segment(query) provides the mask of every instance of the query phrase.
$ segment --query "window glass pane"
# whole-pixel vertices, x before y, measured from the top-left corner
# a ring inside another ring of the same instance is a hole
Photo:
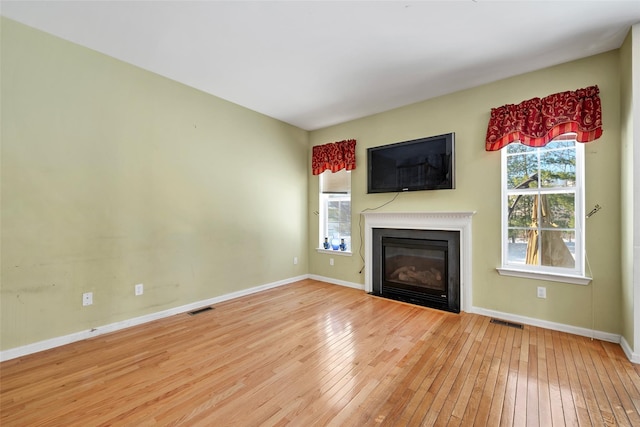
[[[323,172],[320,176],[320,231],[319,229],[320,248],[324,248],[325,237],[331,249],[335,243],[336,249],[340,243],[340,239],[344,239],[347,251],[351,251],[351,200],[350,189],[351,185],[350,181],[351,175],[350,171],[341,170],[335,173],[328,171]]]
[[[534,205],[536,197],[535,195],[512,195],[508,197],[508,203],[510,211],[508,222],[508,228],[517,227],[525,227],[538,226],[532,222],[534,222],[534,218],[535,208]],[[536,213],[535,217],[537,217]]]
[[[542,187],[572,187],[576,186],[575,149],[563,149],[561,150],[547,151],[541,152],[540,164],[541,182]]]
[[[350,202],[344,201],[329,201],[328,204],[328,224],[336,224],[345,223],[349,222],[350,214]]]
[[[570,148],[575,147],[575,140],[571,139],[566,139],[568,140],[553,140],[549,142],[546,146],[542,147],[540,147],[540,151],[545,151],[552,150],[560,148]]]
[[[508,145],[507,145],[506,149],[507,154],[517,153],[534,152],[535,152],[536,148],[531,147],[518,143],[515,142]]]
[[[582,260],[576,257],[576,239],[582,239],[581,233],[576,228],[576,216],[584,214],[575,211],[580,210],[577,201],[582,191],[580,174],[582,162],[581,158],[582,146],[576,143],[574,137],[568,134],[561,136],[544,147],[536,148],[527,147],[520,144],[511,144],[503,150],[503,154],[506,168],[503,172],[506,186],[503,190],[507,205],[504,242],[505,264],[520,264],[524,268],[534,271],[542,269],[546,271],[553,267],[571,270],[582,269]],[[577,246],[582,247],[579,241]]]
[[[546,194],[541,196],[542,204],[542,215],[543,219],[541,227],[546,228],[575,228],[575,195],[572,193],[562,194]]]
[[[542,237],[540,250],[542,251],[541,264],[545,266],[551,266],[569,268],[575,268],[575,233],[558,230],[543,230],[541,234]]]
[[[340,235],[344,237],[350,235],[350,219],[351,215],[350,202],[343,201],[340,205],[340,224],[341,222],[340,231]]]
[[[351,202],[343,196],[338,196],[332,200],[331,196],[327,202],[327,230],[326,237],[328,237],[330,242],[335,239],[344,239],[347,246],[346,250],[350,250],[351,234]]]
[[[538,171],[538,159],[537,154],[520,154],[507,157],[507,185],[509,189],[522,188],[537,188],[537,181],[535,176]]]
[[[508,263],[518,263],[523,264],[525,263],[528,244],[531,231],[528,229],[509,229],[508,236],[508,246],[507,251]]]
[[[336,223],[340,222],[340,206],[339,208],[340,202],[338,201],[329,201],[327,206],[328,212],[328,222],[329,224]]]

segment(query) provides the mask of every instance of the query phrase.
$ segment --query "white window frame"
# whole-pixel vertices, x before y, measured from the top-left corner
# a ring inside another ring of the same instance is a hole
[[[589,283],[591,278],[585,276],[585,232],[584,228],[585,218],[584,185],[584,143],[575,142],[575,149],[576,163],[575,167],[576,181],[574,187],[562,188],[555,187],[551,188],[521,189],[508,189],[507,170],[507,160],[509,156],[506,147],[501,150],[501,219],[502,231],[501,236],[502,258],[501,266],[497,270],[502,275],[585,285]],[[508,255],[509,246],[508,239],[508,214],[509,208],[508,199],[509,195],[522,194],[557,194],[563,192],[575,194],[575,265],[574,269],[568,268],[526,264],[509,262]]]
[[[337,200],[342,201],[347,201],[352,202],[351,193],[343,194],[327,194],[323,193],[322,182],[322,174],[319,177],[319,215],[318,239],[319,243],[317,249],[318,252],[330,253],[338,255],[351,256],[352,254],[352,233],[353,229],[352,224],[352,216],[350,216],[349,221],[350,235],[347,242],[348,246],[346,251],[328,249],[324,249],[323,245],[325,237],[329,237],[329,243],[331,243],[332,236],[328,236],[328,202]],[[349,176],[349,180],[351,180],[351,171],[345,171]]]

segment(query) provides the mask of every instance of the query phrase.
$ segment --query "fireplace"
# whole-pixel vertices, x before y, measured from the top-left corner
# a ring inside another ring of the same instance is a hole
[[[425,230],[376,228],[372,230],[373,247],[372,268],[372,294],[411,303],[458,313],[460,309],[460,270],[459,231]]]
[[[400,213],[372,212],[363,214],[365,221],[364,233],[365,245],[365,291],[376,295],[457,313],[462,310],[469,311],[471,306],[471,218],[475,212],[422,212]]]

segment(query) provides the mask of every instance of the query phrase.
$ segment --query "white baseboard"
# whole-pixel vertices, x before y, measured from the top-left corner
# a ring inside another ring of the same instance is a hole
[[[584,328],[558,323],[507,313],[490,310],[478,307],[472,307],[469,312],[512,322],[520,323],[573,334],[601,340],[616,343],[621,345],[629,360],[635,363],[640,363],[640,355],[634,355],[626,341],[620,335]],[[364,290],[364,285],[316,275],[309,275],[310,279],[316,280],[357,289]]]
[[[478,307],[471,307],[470,313],[478,314],[489,317],[496,318],[512,322],[519,323],[572,334],[620,344],[623,350],[630,361],[634,363],[640,363],[640,355],[633,353],[625,339],[619,335],[601,331],[584,328],[523,316],[491,310]],[[360,284],[317,275],[308,275],[310,279],[316,280],[361,290],[364,290],[364,285]]]
[[[24,356],[57,347],[112,332],[174,315],[191,311],[206,306],[252,294],[305,279],[310,278],[309,274],[299,276],[250,288],[216,297],[161,311],[138,317],[121,321],[106,325],[54,338],[41,341],[23,346],[5,350],[0,352],[0,361],[4,361]]]
[[[364,284],[355,283],[327,277],[316,275],[309,275],[308,278],[315,280],[329,283],[338,285],[352,288],[364,291]]]
[[[630,361],[637,364],[640,364],[640,354],[636,353],[634,353],[629,344],[624,337],[621,337],[620,344],[625,354]]]
[[[317,275],[302,275],[239,291],[138,317],[71,334],[42,341],[6,350],[0,352],[0,361],[5,361],[79,341],[167,317],[178,314],[188,312],[206,306],[253,294],[262,291],[306,279],[311,279],[365,291],[364,285],[360,284]],[[520,323],[602,340],[620,344],[624,352],[630,361],[634,363],[640,363],[640,354],[634,353],[625,339],[619,335],[568,325],[476,307],[472,307],[469,312],[512,322]]]
[[[568,333],[620,344],[621,340],[621,335],[584,328],[558,323],[507,313],[490,310],[478,307],[472,307],[470,312],[473,313],[508,321],[530,325],[552,330]]]

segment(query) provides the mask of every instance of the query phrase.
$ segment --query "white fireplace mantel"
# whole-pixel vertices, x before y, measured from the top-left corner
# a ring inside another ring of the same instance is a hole
[[[469,312],[472,305],[471,243],[472,233],[472,217],[476,211],[468,211],[464,212],[361,212],[365,219],[364,231],[365,261],[365,292],[373,291],[371,270],[372,262],[372,233],[374,228],[383,228],[429,230],[460,231],[460,295],[461,299],[460,304],[461,310]]]

